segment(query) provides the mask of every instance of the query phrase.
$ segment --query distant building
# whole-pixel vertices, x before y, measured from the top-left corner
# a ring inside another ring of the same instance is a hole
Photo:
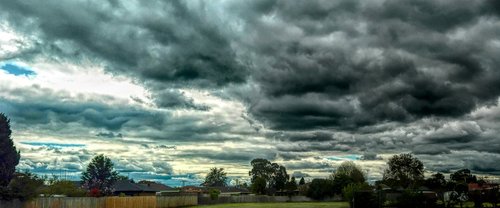
[[[178,193],[178,189],[173,188],[169,186],[156,182],[150,181],[141,181],[137,183],[143,186],[146,186],[151,189],[158,192],[161,191],[177,191]]]
[[[220,191],[220,195],[218,196],[223,196],[240,195],[247,195],[251,193],[248,189],[244,188],[237,187],[233,186],[229,186],[227,187],[207,187],[207,193],[208,191],[208,190],[214,188],[212,189],[217,189]]]
[[[484,184],[476,183],[469,183],[468,186],[468,190],[471,191],[475,191],[480,190],[478,191],[488,190],[496,188],[499,188],[499,184],[493,183],[482,183]]]
[[[189,186],[184,186],[182,187],[181,188],[181,192],[186,193],[202,193],[204,192],[206,188],[205,187]]]
[[[173,191],[175,192],[176,190],[166,185],[154,182],[144,183],[134,183],[128,180],[122,180],[115,182],[114,187],[113,185],[114,195],[126,194],[124,195],[131,196],[145,196],[156,195],[158,191],[159,192],[166,192]]]
[[[221,187],[223,186],[213,187],[206,187],[200,186],[202,187],[194,186],[185,186],[181,188],[181,192],[186,193],[187,193],[208,194],[210,189],[216,189],[220,191],[220,196],[243,195],[247,195],[251,193],[248,189],[233,186]]]

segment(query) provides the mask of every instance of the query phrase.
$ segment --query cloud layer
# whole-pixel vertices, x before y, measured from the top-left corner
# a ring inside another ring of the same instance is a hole
[[[102,152],[112,154],[122,170],[163,174],[191,170],[199,174],[213,164],[231,169],[234,175],[246,175],[249,160],[256,157],[263,157],[283,163],[298,175],[319,176],[332,172],[341,160],[355,160],[369,170],[376,179],[384,169],[383,160],[394,153],[412,152],[424,161],[428,170],[446,172],[465,167],[484,174],[498,174],[500,169],[494,162],[500,155],[499,125],[500,65],[500,4],[494,0],[467,1],[443,0],[398,1],[394,0],[360,1],[221,1],[217,2],[191,1],[80,1],[64,2],[49,0],[42,3],[35,1],[5,1],[0,4],[0,60],[4,70],[0,70],[0,110],[11,117],[18,142],[56,142],[78,143],[85,140],[91,155]],[[25,167],[49,166],[51,162],[24,155]],[[15,76],[5,65],[28,68],[37,76]],[[55,157],[59,149],[24,147],[27,152],[45,152]],[[161,158],[132,159],[138,150],[145,154],[162,154]],[[78,162],[68,162],[67,168],[80,170],[90,155]],[[115,145],[122,153],[100,146],[107,144]],[[492,162],[477,162],[488,155]]]

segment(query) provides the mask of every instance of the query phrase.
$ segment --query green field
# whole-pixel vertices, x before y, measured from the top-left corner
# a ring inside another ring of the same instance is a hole
[[[282,208],[338,208],[349,208],[349,204],[346,202],[286,202],[284,203],[238,203],[226,204],[208,205],[204,205],[196,206],[194,207],[207,208],[259,208],[263,207]]]

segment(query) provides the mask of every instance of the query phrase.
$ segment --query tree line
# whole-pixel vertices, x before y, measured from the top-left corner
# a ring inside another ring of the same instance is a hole
[[[442,173],[435,173],[426,178],[424,176],[424,164],[410,153],[404,153],[391,157],[388,161],[382,179],[372,184],[368,183],[364,170],[352,161],[343,161],[335,172],[325,178],[315,178],[306,183],[303,177],[298,184],[295,178],[288,175],[285,167],[261,158],[254,159],[250,163],[252,167],[249,173],[251,185],[244,184],[239,186],[249,188],[254,194],[269,195],[281,194],[292,195],[304,195],[317,200],[322,200],[336,196],[348,201],[351,205],[356,194],[361,197],[361,201],[365,204],[361,207],[378,207],[379,203],[385,203],[384,206],[405,207],[453,207],[464,202],[464,196],[480,208],[483,201],[490,201],[494,205],[500,197],[498,187],[488,192],[469,192],[468,183],[487,184],[485,180],[479,179],[468,169],[462,169],[451,173],[448,181]],[[227,186],[227,175],[223,168],[213,167],[207,175],[203,184],[208,187]],[[396,201],[380,202],[374,192],[390,189],[400,193]],[[436,198],[428,198],[423,195],[422,189],[434,191]],[[452,193],[448,199],[444,199],[447,192]],[[438,200],[442,201],[439,205]]]

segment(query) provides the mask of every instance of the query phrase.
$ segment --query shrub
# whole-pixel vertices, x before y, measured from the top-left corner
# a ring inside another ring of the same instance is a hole
[[[51,195],[65,195],[69,197],[82,197],[86,195],[86,190],[83,189],[76,186],[73,182],[65,180],[62,180],[58,181],[50,181],[48,186],[44,189],[43,193],[50,196]]]
[[[92,188],[89,193],[89,196],[92,197],[100,197],[102,195],[100,190],[97,188]]]
[[[213,201],[214,200],[218,199],[218,197],[220,194],[220,190],[216,189],[210,189],[209,192],[210,197]]]
[[[6,187],[0,186],[0,200],[4,200],[9,201],[17,197],[18,196],[14,194],[10,188]]]
[[[9,186],[10,191],[11,191],[13,196],[20,199],[20,200],[25,201],[33,198],[37,196],[38,194],[39,189],[43,186],[44,180],[33,174],[28,172],[24,172],[26,173],[16,173],[15,176],[10,183]]]
[[[265,179],[261,177],[256,177],[251,185],[251,188],[254,193],[259,194],[265,194],[266,192],[266,185],[267,183]]]
[[[409,190],[405,190],[399,198],[398,197],[397,203],[398,207],[416,208],[423,207],[430,207],[430,205],[426,205],[426,200],[425,196],[421,193],[417,191]]]
[[[368,184],[364,183],[352,183],[345,186],[342,190],[343,198],[349,202],[351,208],[352,206],[353,208],[353,199],[355,199],[356,203],[356,207],[366,207],[371,205],[375,203],[376,201],[375,197],[373,196],[373,192],[371,192],[371,188]],[[361,204],[358,203],[363,203],[363,206],[357,206]],[[360,192],[362,191],[369,191],[367,192]]]
[[[307,196],[318,200],[323,199],[327,197],[332,197],[334,194],[333,190],[333,186],[331,180],[323,179],[313,179],[309,187],[307,192]]]

